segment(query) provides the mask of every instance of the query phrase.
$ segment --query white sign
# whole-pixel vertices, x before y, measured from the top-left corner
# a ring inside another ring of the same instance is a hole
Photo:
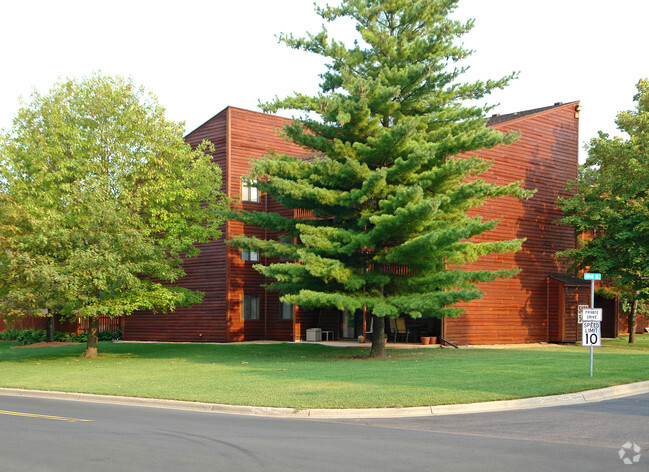
[[[600,308],[586,308],[582,310],[582,322],[590,321],[594,321],[601,322],[603,319],[603,310]]]
[[[601,280],[601,273],[585,273],[584,275],[584,279],[587,280]]]
[[[582,324],[582,316],[583,310],[589,308],[589,305],[578,305],[578,324]]]
[[[601,326],[599,322],[595,321],[584,321],[582,325],[582,346],[601,347]]]

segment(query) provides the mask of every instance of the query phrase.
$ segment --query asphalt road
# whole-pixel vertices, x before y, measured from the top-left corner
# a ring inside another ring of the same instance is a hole
[[[164,472],[193,471],[408,471],[415,470],[446,471],[649,471],[649,393],[623,399],[581,405],[506,412],[434,417],[326,420],[252,417],[177,410],[7,396],[0,397],[0,472],[148,471]],[[639,462],[626,465],[623,461],[638,456],[631,446],[621,459],[618,451],[628,442],[641,448]]]

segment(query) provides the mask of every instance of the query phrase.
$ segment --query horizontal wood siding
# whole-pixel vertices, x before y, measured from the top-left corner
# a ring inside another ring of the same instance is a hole
[[[20,330],[31,329],[37,330],[46,329],[46,317],[36,317],[30,316],[27,317],[11,321],[0,319],[0,331],[4,331],[11,328]]]
[[[636,334],[645,333],[646,328],[649,328],[649,317],[645,315],[636,315]],[[619,316],[619,333],[629,334],[628,313],[620,311]]]
[[[548,302],[548,308],[547,306],[549,323],[548,336],[548,342],[560,342],[562,338],[562,323],[564,307],[563,294],[563,284],[557,280],[548,277],[547,283],[548,287],[548,292],[547,296]]]
[[[480,241],[526,238],[523,249],[515,254],[493,255],[482,258],[470,268],[495,270],[508,267],[522,269],[516,277],[481,285],[483,299],[463,304],[467,312],[458,318],[444,321],[445,339],[462,344],[531,342],[546,341],[560,335],[555,327],[559,310],[557,298],[547,278],[549,274],[561,273],[563,268],[555,256],[556,252],[575,245],[573,229],[555,224],[561,215],[555,204],[557,196],[566,196],[565,183],[577,178],[578,121],[574,116],[574,104],[568,104],[494,126],[501,131],[519,131],[522,135],[517,143],[475,153],[494,164],[481,178],[500,184],[523,180],[525,188],[538,190],[532,199],[520,201],[509,197],[490,201],[472,212],[488,219],[500,219],[497,228],[475,240]],[[255,263],[242,261],[239,250],[226,245],[224,239],[239,234],[278,239],[283,235],[229,221],[223,228],[224,238],[203,246],[201,256],[185,261],[186,277],[180,281],[180,285],[205,292],[204,304],[177,310],[175,314],[158,315],[139,313],[125,319],[124,339],[191,341],[238,341],[258,339],[305,339],[305,330],[314,326],[340,333],[340,314],[334,311],[323,313],[297,310],[293,321],[279,319],[279,295],[261,286],[269,282],[252,267]],[[307,156],[311,153],[282,139],[278,132],[288,120],[273,116],[229,107],[186,137],[193,146],[207,138],[216,146],[215,160],[223,169],[223,190],[236,201],[233,207],[261,211],[277,211],[289,216],[297,213],[284,208],[263,193],[258,203],[240,202],[241,178],[249,172],[251,159],[262,159],[268,150],[298,156]],[[259,296],[259,320],[243,322],[241,314],[241,302],[243,294]],[[262,257],[260,264],[271,264],[275,259]],[[302,217],[312,217],[309,213],[297,212]]]
[[[269,265],[280,260],[262,256],[260,262],[242,262],[239,249],[228,248],[228,260],[230,276],[228,292],[231,322],[230,329],[230,338],[233,342],[260,339],[294,340],[294,320],[280,320],[280,304],[278,292],[264,290],[262,285],[271,282],[254,269],[252,265],[259,264]],[[230,157],[229,180],[232,196],[236,202],[235,207],[250,211],[276,212],[290,217],[294,212],[283,207],[267,195],[262,193],[258,202],[240,202],[241,185],[241,178],[249,173],[251,159],[263,159],[270,149],[277,153],[295,156],[308,156],[311,152],[284,140],[279,133],[282,127],[291,120],[235,108],[230,108]],[[243,234],[265,239],[279,240],[282,235],[260,228],[244,225],[238,222],[230,222],[230,237]],[[244,294],[259,297],[259,320],[242,320],[241,301]]]
[[[487,181],[502,184],[522,180],[525,188],[538,190],[530,200],[522,201],[508,197],[489,201],[471,213],[481,215],[486,220],[499,219],[499,223],[495,230],[474,239],[478,241],[489,241],[525,238],[522,250],[514,254],[495,255],[484,257],[469,267],[476,269],[520,268],[521,272],[513,278],[481,284],[482,299],[462,304],[466,311],[460,318],[445,320],[445,334],[447,339],[462,344],[543,342],[548,340],[546,279],[549,274],[562,272],[564,268],[555,256],[556,252],[575,245],[575,236],[572,228],[558,225],[554,222],[562,216],[555,203],[558,196],[568,196],[565,188],[567,181],[577,179],[578,121],[574,116],[574,103],[501,124],[494,128],[504,132],[513,131],[522,133],[515,144],[477,152],[479,156],[492,162],[491,168],[480,177]]]
[[[223,235],[219,240],[206,244],[197,245],[202,250],[199,256],[186,259],[183,265],[186,274],[176,285],[204,292],[203,303],[194,306],[177,308],[174,313],[158,314],[150,312],[138,312],[125,318],[123,337],[127,340],[222,342],[227,340],[226,309],[226,292],[225,275],[226,249],[224,238],[227,229],[224,224],[221,228]],[[222,191],[226,191],[227,176],[226,159],[227,112],[223,111],[214,117],[186,137],[187,142],[193,146],[200,144],[204,139],[213,143],[215,147],[214,160],[221,168],[223,173]]]

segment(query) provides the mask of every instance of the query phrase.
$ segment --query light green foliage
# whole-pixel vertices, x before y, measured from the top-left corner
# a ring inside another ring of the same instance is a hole
[[[462,311],[452,305],[481,296],[476,283],[511,275],[513,271],[463,271],[461,266],[489,253],[517,251],[521,240],[475,244],[471,238],[495,227],[497,222],[467,216],[467,211],[492,198],[503,196],[529,197],[519,184],[495,186],[477,178],[489,165],[477,157],[457,158],[459,154],[513,142],[517,137],[486,128],[486,107],[462,105],[468,101],[481,99],[494,89],[504,87],[513,76],[486,82],[464,83],[457,80],[465,70],[457,64],[471,54],[454,42],[473,26],[449,19],[457,1],[395,0],[346,0],[338,7],[318,8],[318,12],[327,23],[343,17],[353,20],[360,38],[351,48],[329,37],[326,31],[300,39],[287,35],[280,39],[290,47],[315,53],[328,59],[327,71],[322,75],[321,93],[316,96],[297,95],[263,105],[268,112],[287,109],[303,111],[303,116],[283,129],[288,139],[315,152],[311,161],[274,154],[253,163],[252,176],[260,178],[259,188],[286,207],[311,210],[316,219],[301,221],[240,211],[235,217],[244,223],[281,231],[298,239],[295,246],[238,236],[231,244],[259,250],[269,255],[286,255],[297,261],[256,267],[259,271],[277,282],[271,287],[282,292],[282,300],[308,308],[327,306],[352,311],[365,307],[376,316],[458,316]]]
[[[586,269],[602,273],[606,279],[614,282],[625,298],[649,299],[647,279],[649,272],[649,81],[643,78],[637,85],[638,94],[633,99],[638,102],[636,110],[618,113],[616,122],[620,130],[628,134],[628,138],[610,137],[601,131],[598,137],[591,140],[588,150],[589,157],[580,169],[579,180],[576,186],[577,194],[568,199],[560,199],[559,204],[565,215],[563,222],[574,226],[577,233],[587,233],[589,236],[581,248],[565,250],[562,254],[570,260],[573,269]]]
[[[128,80],[96,74],[85,79],[60,82],[46,95],[35,94],[19,111],[11,129],[0,137],[0,313],[11,316],[42,315],[44,308],[71,318],[128,315],[138,309],[173,310],[176,305],[200,302],[201,294],[162,283],[175,281],[182,276],[181,255],[194,256],[199,252],[194,244],[218,237],[225,200],[220,193],[221,172],[206,153],[207,145],[193,151],[184,141],[182,125],[165,119],[164,111],[155,98]]]

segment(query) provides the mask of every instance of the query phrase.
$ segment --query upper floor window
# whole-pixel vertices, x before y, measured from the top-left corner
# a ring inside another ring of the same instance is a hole
[[[256,250],[241,249],[241,259],[244,261],[251,261],[255,262],[259,261],[259,254]]]
[[[251,186],[256,184],[257,181],[255,180],[249,182],[245,180],[242,180],[242,186],[241,195],[242,201],[249,202],[259,202],[259,190],[255,187]]]
[[[243,295],[242,297],[241,310],[242,308],[241,319],[244,320],[259,320],[259,296]]]

